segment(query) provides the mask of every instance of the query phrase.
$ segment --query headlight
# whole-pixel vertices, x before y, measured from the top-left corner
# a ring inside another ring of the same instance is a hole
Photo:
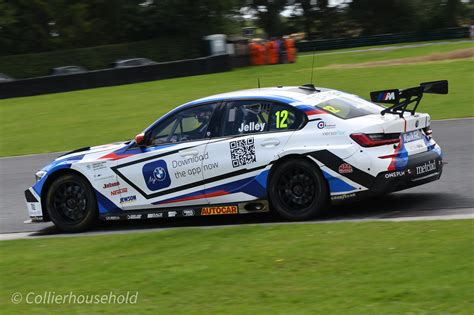
[[[37,172],[36,171],[35,177],[37,182],[41,180],[43,176],[44,177],[46,175],[46,171],[41,170]]]

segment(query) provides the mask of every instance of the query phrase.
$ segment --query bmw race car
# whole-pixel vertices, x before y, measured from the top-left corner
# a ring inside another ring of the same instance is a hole
[[[435,81],[404,90],[395,89],[371,92],[371,102],[354,95],[309,84],[298,87],[280,87],[246,90],[207,97],[180,106],[159,119],[131,141],[78,149],[61,156],[36,173],[36,183],[24,192],[31,221],[53,221],[59,229],[69,232],[85,231],[98,220],[128,220],[196,216],[227,215],[273,211],[290,220],[306,220],[319,214],[330,204],[396,191],[427,183],[440,178],[443,166],[441,149],[431,136],[430,115],[415,112],[424,93],[448,94],[448,81]],[[384,107],[375,103],[389,104]]]

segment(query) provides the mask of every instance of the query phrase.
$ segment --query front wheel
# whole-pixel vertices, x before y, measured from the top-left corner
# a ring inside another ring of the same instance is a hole
[[[319,169],[315,164],[303,159],[295,159],[286,161],[279,165],[271,176],[270,181],[269,193],[271,202],[275,210],[284,218],[295,221],[300,220],[307,220],[321,213],[328,200],[328,190],[327,185]]]
[[[53,182],[47,192],[46,201],[47,209],[49,216],[55,225],[61,230],[65,232],[78,232],[90,229],[97,220],[98,215],[96,198],[88,181],[82,177],[74,174],[68,174],[59,177]]]

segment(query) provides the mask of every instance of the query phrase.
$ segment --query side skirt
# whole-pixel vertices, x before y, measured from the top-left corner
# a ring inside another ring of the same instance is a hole
[[[257,200],[243,203],[208,205],[192,207],[181,207],[139,210],[135,210],[123,211],[119,213],[104,214],[99,216],[99,220],[108,221],[135,220],[154,219],[181,217],[205,216],[224,215],[229,215],[253,213],[270,212],[269,205],[267,200]]]

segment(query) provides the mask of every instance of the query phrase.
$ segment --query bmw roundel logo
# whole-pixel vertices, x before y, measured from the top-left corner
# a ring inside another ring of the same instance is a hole
[[[325,126],[325,122],[324,121],[320,121],[317,123],[317,126],[319,129],[323,129]]]
[[[166,177],[166,172],[163,167],[158,167],[154,169],[153,174],[153,179],[157,181],[163,181]]]
[[[142,171],[144,181],[149,190],[155,191],[171,186],[171,179],[169,175],[166,163],[164,160],[157,160],[144,165]]]

